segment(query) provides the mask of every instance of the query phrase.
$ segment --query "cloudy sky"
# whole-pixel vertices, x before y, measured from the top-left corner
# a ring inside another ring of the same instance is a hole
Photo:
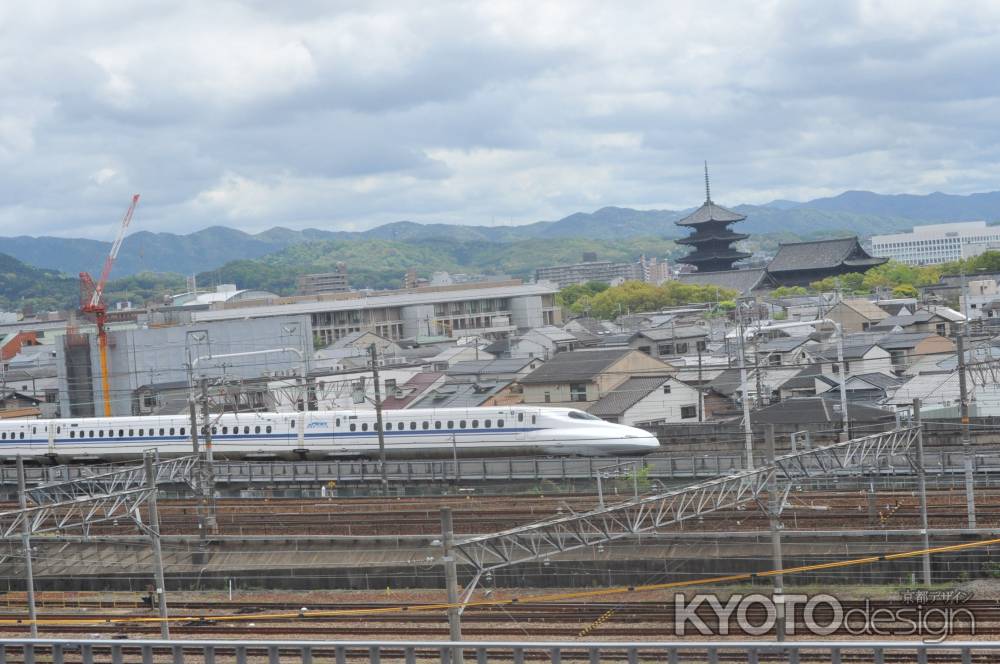
[[[359,229],[398,219],[477,224],[524,223],[612,205],[677,209],[701,202],[701,160],[710,161],[716,201],[762,203],[776,198],[807,199],[852,189],[922,193],[938,190],[959,193],[997,189],[1000,2],[730,2],[482,1],[166,1],[35,0],[0,3],[0,234],[44,234],[109,238],[133,191],[143,194],[136,227],[182,233],[219,223],[254,232],[275,226]]]

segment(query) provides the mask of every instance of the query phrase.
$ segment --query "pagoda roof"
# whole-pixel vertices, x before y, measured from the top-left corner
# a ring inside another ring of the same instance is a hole
[[[707,231],[703,234],[699,232],[687,237],[675,240],[676,244],[693,245],[713,241],[722,241],[729,242],[742,240],[749,237],[749,235],[725,230],[716,231]]]
[[[746,216],[727,209],[714,203],[711,199],[707,199],[699,208],[687,216],[675,223],[679,226],[694,226],[714,222],[719,222],[730,223],[745,220]]]
[[[780,244],[777,253],[766,269],[772,273],[829,269],[841,266],[865,269],[886,263],[887,259],[872,257],[863,249],[856,236],[852,237],[817,241]]]
[[[751,253],[741,252],[727,247],[721,251],[707,251],[704,249],[698,249],[680,259],[679,262],[690,264],[697,262],[716,260],[739,260],[750,257]]]

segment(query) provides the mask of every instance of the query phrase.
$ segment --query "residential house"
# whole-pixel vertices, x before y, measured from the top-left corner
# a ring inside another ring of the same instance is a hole
[[[549,325],[530,329],[513,342],[511,353],[512,357],[546,358],[553,357],[556,353],[575,350],[579,342],[573,334],[553,325]]]
[[[520,404],[520,394],[511,393],[511,381],[500,379],[487,379],[483,380],[461,382],[449,380],[432,388],[412,404],[411,408],[467,408],[495,406]]]
[[[539,358],[503,358],[486,360],[460,362],[447,369],[444,374],[450,379],[470,379],[475,380],[487,378],[492,379],[501,379],[511,381],[517,381],[531,373],[543,364],[543,360]]]
[[[866,335],[864,338],[858,339],[849,336],[844,340],[842,352],[844,365],[841,369],[839,358],[838,342],[832,342],[810,345],[805,349],[815,362],[819,364],[823,373],[832,376],[839,376],[842,372],[847,375],[880,372],[890,375],[892,371],[891,354]]]
[[[445,376],[442,372],[422,371],[415,374],[407,380],[401,383],[395,383],[394,389],[387,391],[382,400],[382,406],[384,410],[398,410],[413,407],[414,403],[435,387],[445,382]]]
[[[764,301],[770,309],[771,316],[778,320],[780,316],[789,321],[810,321],[822,318],[824,314],[831,306],[833,302],[834,294],[822,293],[815,295],[791,296],[779,298],[769,298]]]
[[[939,361],[953,355],[956,351],[955,342],[937,334],[926,332],[894,332],[883,336],[878,341],[878,345],[890,353],[893,372],[897,373],[910,372],[916,365]]]
[[[898,406],[910,406],[915,398],[919,398],[923,406],[951,406],[960,404],[959,376],[956,371],[943,371],[935,373],[923,373],[912,377],[896,389],[894,393],[885,403]]]
[[[697,422],[702,414],[699,406],[700,394],[698,390],[670,376],[643,376],[630,378],[602,397],[588,408],[588,412],[608,421],[633,426],[640,424],[691,422]]]
[[[808,362],[809,358],[807,350],[808,345],[814,343],[809,337],[784,337],[758,344],[755,349],[759,365],[775,367],[780,366],[798,366]]]
[[[839,381],[831,376],[824,374],[820,364],[811,364],[801,369],[793,376],[780,385],[778,389],[780,400],[815,396],[833,388],[839,388]]]
[[[895,332],[926,332],[933,333],[943,336],[951,336],[954,324],[965,319],[960,314],[946,307],[939,307],[934,310],[924,309],[919,309],[911,315],[889,316],[870,328],[872,331]]]
[[[846,398],[850,401],[857,401],[872,404],[882,403],[893,394],[898,387],[903,384],[904,380],[878,372],[865,374],[853,375],[848,378],[845,387]],[[836,399],[840,399],[840,388],[839,383],[822,392],[822,396]]]
[[[583,408],[588,404],[593,403],[631,377],[646,375],[665,375],[675,373],[672,366],[637,350],[622,347],[621,349],[583,350],[559,353],[521,380],[524,403],[555,404]]]
[[[888,313],[870,300],[858,298],[843,299],[831,307],[824,317],[832,320],[840,324],[842,331],[846,334],[866,331],[890,316]]]
[[[700,325],[669,325],[641,330],[633,335],[629,342],[630,347],[657,358],[666,359],[706,351],[708,340],[708,329]]]

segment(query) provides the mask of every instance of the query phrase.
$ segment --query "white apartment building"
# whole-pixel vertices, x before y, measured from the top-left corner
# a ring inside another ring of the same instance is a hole
[[[976,246],[991,243],[1000,242],[1000,226],[987,226],[985,221],[965,222],[916,226],[911,233],[872,236],[872,255],[880,257],[885,257],[911,265],[931,265],[955,261],[981,252],[976,252]]]

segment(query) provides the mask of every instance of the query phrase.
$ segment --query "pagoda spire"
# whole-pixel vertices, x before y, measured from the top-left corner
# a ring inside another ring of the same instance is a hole
[[[745,215],[724,208],[714,203],[711,198],[709,169],[706,160],[704,164],[705,192],[706,198],[702,206],[684,218],[674,223],[680,226],[691,228],[694,232],[687,237],[677,240],[678,244],[691,246],[693,251],[678,261],[695,266],[699,272],[709,272],[731,270],[738,261],[748,258],[750,254],[739,250],[733,246],[735,242],[746,239],[747,235],[732,230],[729,226],[745,219]]]

